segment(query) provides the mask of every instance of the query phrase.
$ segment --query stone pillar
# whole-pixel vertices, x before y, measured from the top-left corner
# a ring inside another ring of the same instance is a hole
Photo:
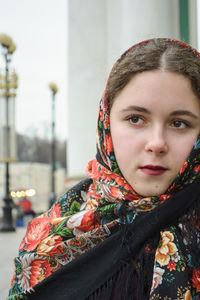
[[[68,147],[67,151],[68,171],[68,176],[72,177],[84,175],[87,162],[95,157],[96,149],[96,124],[98,104],[102,95],[103,90],[105,83],[106,55],[106,33],[105,10],[105,0],[68,0],[68,18],[69,22],[68,29],[68,113],[67,117],[68,127]]]
[[[164,37],[179,38],[179,19],[178,0],[137,0],[109,0],[107,3],[107,14],[108,18],[107,22],[108,26],[107,30],[108,34],[108,63],[110,68],[121,53],[131,46],[140,41],[151,38],[158,37]]]
[[[194,48],[198,48],[198,40],[199,40],[198,35],[199,29],[198,31],[199,23],[198,25],[199,20],[200,10],[198,13],[198,5],[200,9],[200,5],[198,1],[197,3],[197,0],[192,0],[194,1],[189,1],[188,5],[189,7],[189,29],[190,43]]]
[[[178,4],[178,0],[170,0],[166,1],[160,0],[142,0],[144,1],[136,0],[133,1],[129,0],[124,0],[123,3],[123,45],[124,49],[139,41],[151,38],[158,37],[165,37],[178,38],[179,36]]]

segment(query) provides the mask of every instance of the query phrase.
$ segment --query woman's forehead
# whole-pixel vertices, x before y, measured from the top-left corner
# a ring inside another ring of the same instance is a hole
[[[133,110],[137,107],[136,111],[140,106],[140,112],[142,108],[149,112],[153,109],[169,109],[169,111],[178,111],[191,110],[198,114],[199,110],[200,102],[198,98],[191,88],[190,82],[188,78],[176,73],[156,70],[157,71],[148,71],[135,75],[129,82],[118,94],[115,98],[113,106],[122,111],[123,112]]]

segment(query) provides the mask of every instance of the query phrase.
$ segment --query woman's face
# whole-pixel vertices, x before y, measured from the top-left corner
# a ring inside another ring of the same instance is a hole
[[[110,114],[111,133],[115,155],[119,167],[124,177],[137,193],[145,197],[164,193],[178,173],[188,156],[196,140],[200,130],[200,101],[192,90],[189,79],[180,74],[164,71],[155,70],[153,71],[148,71],[135,75],[131,80],[119,93],[115,98]]]

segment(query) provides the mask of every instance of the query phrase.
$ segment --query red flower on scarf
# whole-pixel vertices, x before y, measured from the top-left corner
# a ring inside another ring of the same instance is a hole
[[[110,120],[108,115],[106,115],[105,118],[104,123],[104,127],[105,129],[109,129]]]
[[[105,180],[108,179],[106,180],[111,181],[112,177],[113,177],[113,173],[109,170],[103,167],[101,167],[101,172],[100,173],[101,179]]]
[[[127,190],[129,191],[131,189],[132,190],[130,186],[125,180],[124,178],[120,176],[116,176],[115,178],[115,182],[116,181],[118,185],[123,187]],[[139,196],[138,197],[139,199]]]
[[[118,187],[115,187],[110,185],[108,191],[110,192],[107,192],[107,195],[111,197],[110,199],[111,203],[113,198],[114,199],[114,203],[116,199],[121,199],[123,198],[123,194],[122,191],[119,190]]]
[[[91,230],[98,226],[99,224],[95,218],[94,213],[93,214],[94,209],[92,209],[87,211],[87,210],[79,212],[73,215],[68,219],[67,224],[68,229],[73,230],[77,228],[78,229],[84,232],[90,231]]]
[[[182,174],[186,168],[188,164],[188,162],[186,161],[180,171],[179,174]]]
[[[51,275],[52,271],[52,269],[48,261],[44,260],[37,259],[33,261],[30,266],[31,266],[30,284],[31,287],[35,286],[36,284],[40,282],[46,278]]]
[[[177,265],[175,261],[169,261],[169,262],[167,266],[167,267],[170,271],[175,270],[176,270],[176,265]]]
[[[88,163],[86,168],[86,172],[89,177],[93,179],[98,179],[99,177],[99,173],[98,164],[95,158],[94,160],[92,160]]]
[[[54,205],[51,211],[50,216],[51,217],[56,218],[54,217],[59,217],[61,214],[61,209],[59,204],[55,204],[57,205]]]
[[[54,254],[62,253],[63,247],[61,244],[62,243],[62,239],[61,236],[51,235],[41,241],[38,246],[37,249],[37,254],[43,256],[54,256]]]
[[[93,227],[96,227],[94,221],[95,217],[93,211],[94,210],[90,210],[88,211],[84,214],[80,225],[76,227],[82,231],[86,232],[91,230],[95,228]]]
[[[195,166],[193,170],[194,170],[195,173],[198,173],[200,170],[200,164],[199,164]]]
[[[107,154],[109,155],[113,149],[112,141],[110,133],[109,135],[106,135],[106,146]]]
[[[49,224],[49,218],[37,218],[33,220],[32,223],[29,223],[26,235],[22,241],[22,242],[20,246],[20,249],[21,251],[24,247],[26,251],[29,251],[34,250],[41,241],[43,239],[47,237],[50,231]]]
[[[171,195],[170,195],[165,194],[161,195],[159,199],[161,200],[161,204],[162,203],[167,200],[167,199],[171,197]]]
[[[193,274],[192,280],[193,284],[193,287],[196,288],[197,293],[198,292],[200,292],[200,266],[198,269],[194,269]]]

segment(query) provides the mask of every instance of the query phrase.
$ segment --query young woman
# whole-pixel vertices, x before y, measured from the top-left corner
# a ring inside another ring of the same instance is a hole
[[[15,260],[15,270],[8,299],[103,299],[132,299],[136,300],[151,299],[200,299],[200,191],[199,186],[200,164],[199,136],[200,126],[200,58],[198,52],[182,42],[169,39],[153,39],[139,43],[125,52],[113,67],[100,105],[97,132],[97,157],[88,163],[87,170],[88,179],[81,182],[70,190],[47,212],[32,221],[20,246],[19,256]]]

